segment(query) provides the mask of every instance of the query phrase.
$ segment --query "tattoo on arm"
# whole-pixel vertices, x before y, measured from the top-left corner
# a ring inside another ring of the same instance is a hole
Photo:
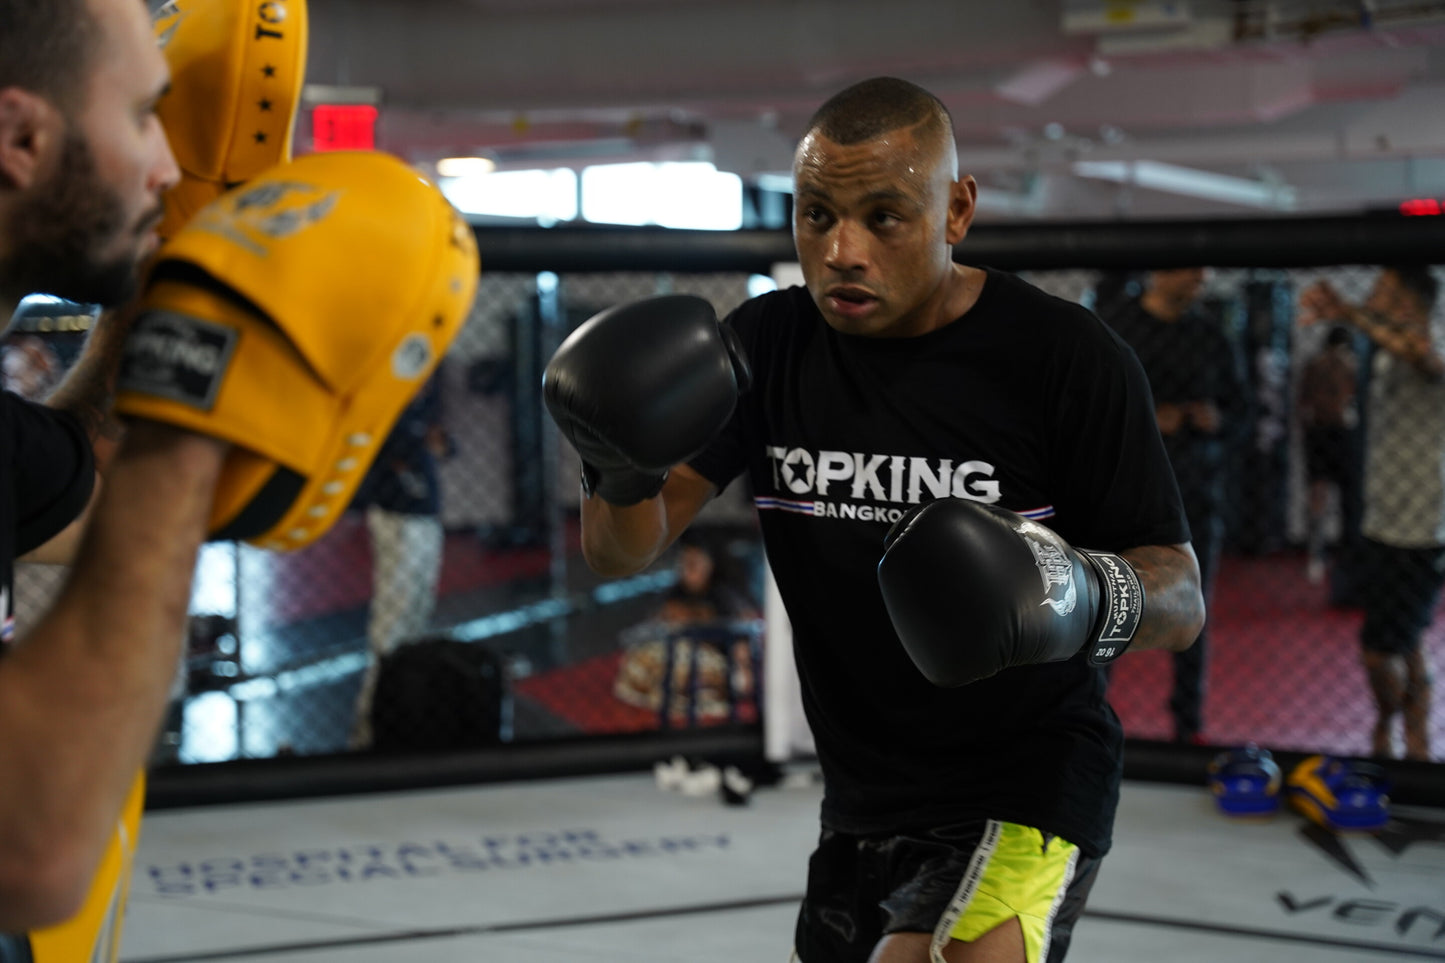
[[[1445,374],[1445,360],[1435,353],[1428,330],[1418,325],[1402,322],[1362,307],[1352,310],[1348,320],[1382,349],[1398,357],[1432,379],[1438,379]]]
[[[45,401],[48,406],[72,413],[80,422],[93,443],[118,443],[123,433],[123,426],[113,413],[114,385],[116,372],[124,340],[121,319],[103,316],[93,329],[81,356],[62,382]]]
[[[1130,648],[1131,650],[1162,649],[1181,651],[1196,639],[1205,619],[1198,564],[1192,548],[1188,544],[1179,546],[1161,545],[1135,547],[1122,553],[1139,575],[1144,591],[1143,617]]]

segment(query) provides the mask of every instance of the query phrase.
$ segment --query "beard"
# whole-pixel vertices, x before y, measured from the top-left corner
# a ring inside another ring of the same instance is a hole
[[[100,179],[91,149],[84,138],[67,131],[58,168],[48,182],[37,186],[15,211],[10,227],[11,256],[0,261],[0,291],[17,299],[28,294],[42,293],[85,304],[112,306],[125,303],[134,296],[138,282],[138,256],[142,237],[152,221],[148,216],[138,225],[128,225],[122,200]],[[136,243],[120,254],[105,256],[99,253],[113,246],[114,239],[125,234],[133,235]]]

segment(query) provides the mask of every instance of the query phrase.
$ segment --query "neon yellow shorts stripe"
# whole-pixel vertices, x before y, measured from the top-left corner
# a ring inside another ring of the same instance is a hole
[[[1072,880],[1078,858],[1078,847],[1058,837],[1049,838],[1046,845],[1044,833],[1031,827],[991,820],[955,897],[934,936],[937,950],[950,939],[972,942],[1010,918],[1018,918],[1022,927],[1028,963],[1043,963],[1047,956],[1054,917]]]

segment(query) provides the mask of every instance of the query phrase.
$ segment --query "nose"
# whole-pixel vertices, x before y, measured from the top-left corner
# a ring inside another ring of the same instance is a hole
[[[175,186],[180,180],[181,172],[166,135],[157,124],[157,129],[160,130],[155,160],[151,172],[151,186],[157,194],[162,194]]]
[[[841,274],[862,273],[868,267],[868,234],[861,226],[850,220],[839,220],[834,226],[829,238],[826,253],[826,266],[831,270]]]

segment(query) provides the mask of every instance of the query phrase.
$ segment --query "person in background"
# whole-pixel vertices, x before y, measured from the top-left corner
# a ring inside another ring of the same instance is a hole
[[[1445,354],[1441,350],[1442,331],[1432,318],[1440,286],[1429,266],[1383,267],[1364,303],[1351,305],[1325,280],[1307,288],[1301,293],[1299,322],[1347,324],[1370,340],[1372,352],[1365,418],[1364,566],[1360,576],[1365,617],[1360,632],[1363,662],[1377,709],[1370,750],[1382,758],[1395,757],[1394,724],[1402,718],[1406,759],[1429,760],[1432,675],[1423,641],[1445,579]]]
[[[743,623],[760,617],[756,605],[737,589],[713,540],[694,530],[687,530],[679,539],[674,567],[677,578],[650,619],[622,633],[624,651],[612,692],[621,700],[632,705],[662,712],[665,666],[672,662],[672,704],[667,707],[667,716],[685,717],[690,707],[698,717],[721,716],[745,697],[755,694],[757,652],[754,645],[758,637],[752,625]]]
[[[757,617],[757,607],[730,583],[715,551],[703,537],[689,531],[678,540],[679,551],[676,564],[677,580],[665,596],[657,616],[662,621],[674,623],[703,622],[721,619]]]
[[[1341,542],[1349,541],[1359,519],[1351,523],[1358,484],[1357,434],[1361,422],[1356,393],[1360,364],[1349,328],[1336,325],[1329,330],[1324,347],[1305,364],[1300,376],[1295,409],[1302,429],[1306,480],[1308,488],[1307,517],[1307,577],[1311,583],[1320,583],[1325,575],[1326,516],[1332,493],[1336,496],[1342,521]]]
[[[4,346],[0,359],[0,373],[3,377],[3,387],[29,400],[41,401],[60,378],[62,368],[59,358],[42,338],[32,335],[12,336]]]
[[[1224,507],[1230,463],[1230,440],[1245,424],[1243,367],[1237,348],[1224,332],[1221,319],[1200,302],[1207,275],[1202,267],[1152,271],[1146,276],[1141,294],[1100,316],[1133,348],[1145,370],[1154,400],[1157,424],[1182,494],[1200,570],[1207,610],[1212,601],[1212,591],[1224,537]],[[1208,621],[1193,646],[1172,655],[1173,677],[1169,706],[1176,742],[1199,743],[1202,739],[1208,655]]]
[[[443,424],[439,374],[434,374],[398,419],[350,506],[364,513],[371,546],[373,587],[367,627],[368,662],[357,699],[351,741],[353,749],[371,745],[370,713],[381,659],[407,641],[414,641],[425,632],[434,611],[446,539],[441,519],[440,461],[452,455],[453,443]]]

